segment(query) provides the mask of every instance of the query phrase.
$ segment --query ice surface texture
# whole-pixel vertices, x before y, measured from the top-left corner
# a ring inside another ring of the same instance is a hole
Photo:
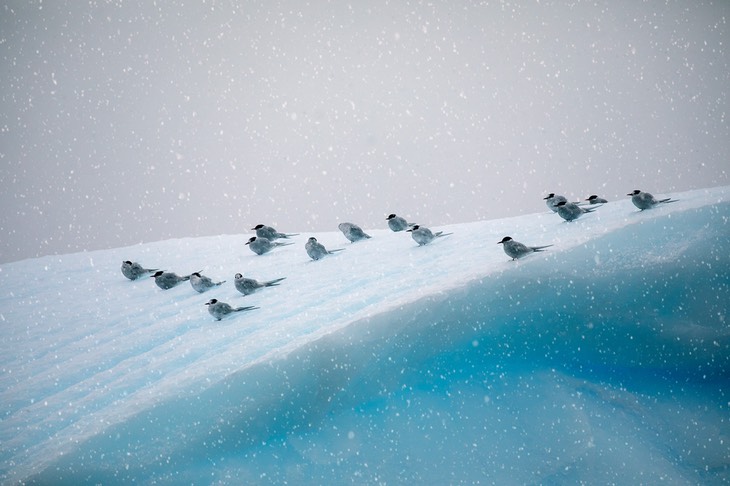
[[[125,483],[318,484],[615,483],[717,484],[730,479],[729,464],[730,286],[730,187],[673,194],[678,203],[639,213],[628,199],[606,204],[590,216],[568,224],[549,212],[501,220],[438,227],[454,234],[419,248],[407,234],[368,228],[371,238],[332,258],[312,263],[303,249],[308,233],[291,239],[295,244],[260,257],[243,247],[249,235],[174,240],[118,249],[28,260],[0,266],[2,335],[0,389],[0,477],[5,485],[25,480],[42,484]],[[159,290],[151,279],[126,280],[119,271],[119,261],[127,259],[184,274],[201,269],[229,282],[201,296],[186,283],[167,291]],[[240,296],[231,282],[238,271],[260,278],[287,276],[286,284],[249,296]],[[531,245],[555,245],[546,251],[512,262],[497,243],[505,234]],[[210,298],[261,309],[214,322],[203,305]],[[315,235],[327,247],[346,243],[341,232]]]

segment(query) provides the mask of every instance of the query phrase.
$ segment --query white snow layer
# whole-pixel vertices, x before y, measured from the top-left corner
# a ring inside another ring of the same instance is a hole
[[[640,213],[626,197],[568,224],[550,212],[506,219],[454,225],[415,221],[454,234],[419,248],[408,234],[366,228],[372,239],[350,244],[339,231],[313,235],[328,248],[346,250],[316,262],[308,258],[303,247],[310,233],[293,237],[295,244],[258,257],[244,245],[250,234],[164,241],[124,248],[26,260],[1,266],[0,478],[4,484],[130,484],[326,484],[619,483],[716,484],[730,479],[730,327],[727,321],[730,288],[730,186],[670,195],[679,201]],[[120,274],[121,262],[128,259],[183,275],[199,271],[226,284],[198,295],[186,282],[171,290],[161,291],[150,277],[131,282]],[[529,245],[555,245],[546,251],[512,262],[497,243],[505,235]],[[286,277],[282,284],[245,297],[232,286],[236,272],[262,280]],[[212,298],[261,308],[214,321],[203,304]]]

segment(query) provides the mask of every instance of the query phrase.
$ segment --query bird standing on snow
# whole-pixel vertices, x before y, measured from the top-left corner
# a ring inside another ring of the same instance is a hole
[[[243,277],[242,273],[237,273],[234,278],[234,284],[237,290],[244,295],[249,295],[265,287],[276,286],[286,277],[264,282],[260,282],[254,279]]]
[[[158,271],[150,277],[155,278],[155,282],[158,287],[164,290],[170,289],[178,285],[184,281],[188,281],[191,277],[190,275],[184,276],[179,276],[172,272],[168,272]]]
[[[591,195],[585,200],[590,204],[603,204],[608,202],[606,199],[598,197],[597,195]]]
[[[444,233],[441,231],[434,233],[429,229],[418,225],[414,225],[414,226],[406,231],[412,233],[412,238],[421,246],[428,244],[436,238],[453,234],[451,233]]]
[[[506,236],[497,244],[503,244],[503,248],[505,253],[512,258],[513,261],[534,252],[544,251],[544,249],[553,246],[553,245],[538,246],[530,247],[514,240],[510,237]]]
[[[131,280],[136,280],[145,275],[156,272],[158,269],[146,269],[142,267],[139,263],[127,260],[122,263],[121,267],[121,271],[125,277]]]
[[[398,232],[403,231],[414,225],[407,222],[404,218],[397,216],[394,214],[390,214],[386,219],[388,223],[389,228],[394,232]]]
[[[371,238],[371,236],[367,234],[357,225],[350,223],[341,223],[337,226],[340,230],[349,241],[354,242],[362,240]]]
[[[251,229],[256,231],[256,236],[261,238],[265,238],[271,241],[281,238],[289,238],[293,236],[297,236],[299,234],[289,234],[281,233],[272,227],[260,224]]]
[[[281,243],[272,241],[266,238],[260,237],[251,237],[246,243],[253,252],[259,255],[262,255],[269,252],[276,247],[292,245],[294,243]]]
[[[561,195],[555,195],[554,193],[550,193],[549,195],[543,198],[546,202],[547,207],[554,212],[558,211],[557,207],[558,203],[563,202],[567,202],[567,198]]]
[[[214,287],[219,286],[226,281],[213,282],[209,277],[203,276],[198,272],[193,272],[190,277],[190,282],[193,289],[200,293],[206,292],[207,291]]]
[[[343,249],[327,250],[322,244],[317,241],[315,237],[310,237],[305,245],[306,252],[312,260],[318,260],[328,255],[336,252],[343,251]]]
[[[596,208],[589,209],[587,208],[581,207],[574,203],[566,203],[565,201],[561,201],[556,205],[557,211],[561,218],[568,222],[572,221],[578,218],[584,214],[595,211]]]
[[[660,204],[665,203],[669,203],[677,201],[669,198],[658,200],[651,194],[647,192],[643,192],[639,190],[635,190],[631,193],[626,194],[632,197],[632,202],[638,209],[643,210],[652,208]]]
[[[208,311],[218,322],[224,317],[232,313],[251,310],[258,309],[258,307],[250,306],[234,308],[227,303],[221,302],[216,299],[212,299],[206,303],[208,307]]]

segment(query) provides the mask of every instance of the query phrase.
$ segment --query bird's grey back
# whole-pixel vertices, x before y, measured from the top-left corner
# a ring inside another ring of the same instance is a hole
[[[243,294],[247,295],[252,293],[262,286],[259,282],[253,279],[242,277],[235,279],[234,284],[237,290]]]
[[[396,216],[396,217],[389,219],[388,222],[389,227],[392,231],[397,232],[402,231],[408,228],[408,224],[406,220],[402,217]]]

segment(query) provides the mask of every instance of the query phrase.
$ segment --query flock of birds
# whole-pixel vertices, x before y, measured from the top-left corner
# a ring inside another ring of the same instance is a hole
[[[198,271],[186,276],[180,276],[172,272],[145,268],[138,263],[127,260],[122,262],[121,270],[123,275],[131,281],[147,276],[154,278],[157,286],[166,291],[188,280],[194,290],[202,293],[221,285],[226,281],[215,282]],[[594,211],[608,200],[593,195],[585,200],[586,204],[570,202],[563,196],[551,193],[544,198],[548,208],[568,222]],[[245,244],[256,254],[263,255],[276,248],[295,244],[284,240],[299,235],[282,233],[269,226],[259,224],[251,229],[256,231],[256,236],[251,237]],[[389,228],[394,232],[410,232],[413,239],[419,246],[427,245],[436,239],[453,233],[433,232],[428,228],[408,222],[402,217],[391,214],[386,218]],[[504,251],[513,261],[535,252],[543,251],[553,245],[529,246],[514,240],[508,235],[497,243],[502,244]],[[244,295],[249,295],[262,289],[278,285],[285,277],[262,282],[237,273],[234,278],[235,288]],[[658,205],[677,201],[670,198],[658,199],[649,193],[637,190],[626,195],[631,196],[633,204],[640,210],[650,209]],[[217,320],[235,312],[254,310],[256,306],[235,307],[213,298],[206,303],[209,313]],[[305,244],[305,249],[309,257],[316,261],[344,249],[327,250],[315,237],[310,237]],[[357,225],[350,223],[342,223],[337,227],[349,241],[354,242],[372,238]]]

